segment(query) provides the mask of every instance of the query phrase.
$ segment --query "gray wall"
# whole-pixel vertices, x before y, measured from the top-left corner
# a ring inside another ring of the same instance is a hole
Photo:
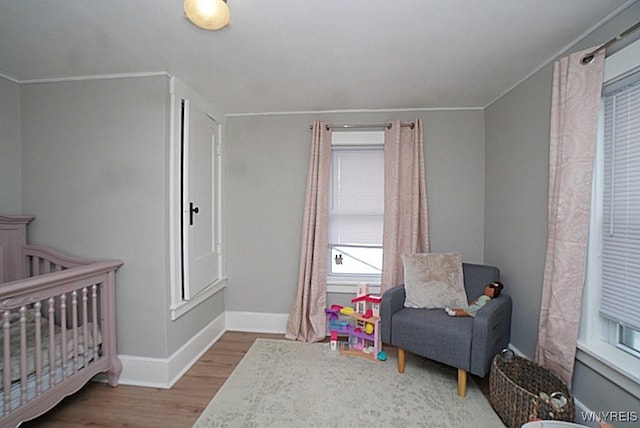
[[[170,299],[168,234],[169,166],[169,79],[163,76],[34,84],[25,84],[22,88],[22,211],[37,216],[29,230],[31,242],[54,246],[74,255],[97,259],[112,258],[124,260],[124,264],[117,274],[118,353],[129,355],[159,357],[168,357],[223,311],[222,293],[174,322],[169,321],[169,303]]]
[[[485,262],[499,266],[506,291],[513,297],[515,306],[512,318],[512,344],[529,356],[535,353],[541,294],[541,279],[544,268],[546,249],[547,196],[549,136],[549,120],[551,89],[545,85],[551,82],[550,66],[545,68],[513,90],[486,110],[486,172],[485,239]]]
[[[21,214],[21,188],[20,113],[20,85],[0,77],[0,202],[0,214]]]
[[[323,120],[333,123],[382,123],[395,118],[410,120],[417,117],[423,120],[431,249],[436,252],[459,251],[466,262],[482,262],[484,257],[484,113],[480,110],[460,111],[422,111],[302,114],[229,117],[226,122],[226,201],[228,256],[227,310],[276,313],[288,313],[296,295],[303,210],[311,133],[309,127],[313,120]]]
[[[552,78],[552,66],[550,63],[495,102],[486,109],[486,155],[485,262],[501,266],[506,289],[514,299],[512,334],[512,344],[528,356],[533,357],[535,353],[546,248],[549,122]],[[578,361],[573,383],[575,396],[593,411],[621,410],[636,410],[640,408],[640,401],[628,394]],[[640,20],[640,3],[636,3],[569,50],[573,52],[605,42]]]

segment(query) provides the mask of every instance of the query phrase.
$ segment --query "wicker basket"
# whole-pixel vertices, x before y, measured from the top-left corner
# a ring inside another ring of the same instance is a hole
[[[519,428],[531,419],[536,418],[548,420],[557,420],[573,422],[575,417],[575,406],[573,396],[563,381],[547,369],[525,358],[514,356],[511,351],[505,351],[493,358],[489,382],[491,404],[505,424],[511,428]]]

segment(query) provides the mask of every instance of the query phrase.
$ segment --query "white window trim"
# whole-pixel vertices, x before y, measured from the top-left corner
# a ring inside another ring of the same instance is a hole
[[[337,280],[333,279],[329,279],[327,282],[327,293],[338,294],[351,294],[355,293],[358,282],[365,282],[369,284],[369,292],[372,294],[380,294],[380,281],[375,282],[371,281],[355,281],[352,279]]]
[[[605,319],[599,315],[599,307],[600,283],[589,278],[599,278],[600,264],[596,262],[601,257],[596,249],[599,244],[595,239],[589,241],[589,260],[583,299],[582,316],[578,341],[576,359],[611,381],[634,396],[640,399],[640,359],[610,343],[610,339],[615,339],[618,331],[614,323]],[[596,234],[601,237],[599,233],[602,223],[592,215],[592,222],[598,222],[598,227],[594,229],[592,224],[592,230],[597,230]]]
[[[640,399],[640,359],[610,343],[612,341],[617,342],[617,329],[613,322],[608,321],[599,315],[600,282],[592,279],[600,277],[600,242],[602,234],[601,207],[602,201],[600,196],[603,192],[599,191],[593,193],[592,212],[590,230],[593,234],[590,238],[588,253],[587,271],[583,296],[583,303],[581,321],[576,359],[611,381],[634,396]],[[640,69],[640,41],[637,41],[606,59],[604,83],[606,84],[623,78]],[[598,152],[595,157],[600,161],[594,166],[594,174],[602,173],[603,168],[602,159],[602,153]],[[604,138],[601,134],[602,126],[599,126],[598,140]],[[602,151],[602,144],[597,144],[598,150]],[[602,183],[599,181],[594,179],[594,183]]]
[[[357,283],[365,282],[369,284],[371,294],[380,294],[381,275],[362,275],[332,274],[329,266],[327,277],[327,293],[346,294],[352,294],[356,292]],[[384,146],[384,131],[358,131],[337,129],[333,131],[332,138],[332,146]],[[377,134],[373,142],[371,137],[372,133]],[[333,263],[329,253],[328,264]]]

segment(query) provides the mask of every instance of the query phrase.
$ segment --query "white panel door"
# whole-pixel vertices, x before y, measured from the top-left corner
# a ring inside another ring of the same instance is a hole
[[[183,286],[183,300],[189,300],[215,281],[219,279],[221,260],[217,243],[218,224],[215,213],[216,190],[215,179],[217,172],[216,151],[217,123],[194,103],[183,99],[182,108],[182,198]]]

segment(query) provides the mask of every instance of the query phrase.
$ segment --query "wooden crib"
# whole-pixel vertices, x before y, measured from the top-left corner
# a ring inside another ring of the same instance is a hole
[[[115,272],[122,265],[122,261],[90,261],[67,256],[52,248],[26,244],[26,228],[33,216],[0,216],[0,349],[0,427],[12,427],[38,416],[52,408],[65,397],[75,392],[98,373],[106,373],[108,385],[116,387],[122,366],[116,355]]]

